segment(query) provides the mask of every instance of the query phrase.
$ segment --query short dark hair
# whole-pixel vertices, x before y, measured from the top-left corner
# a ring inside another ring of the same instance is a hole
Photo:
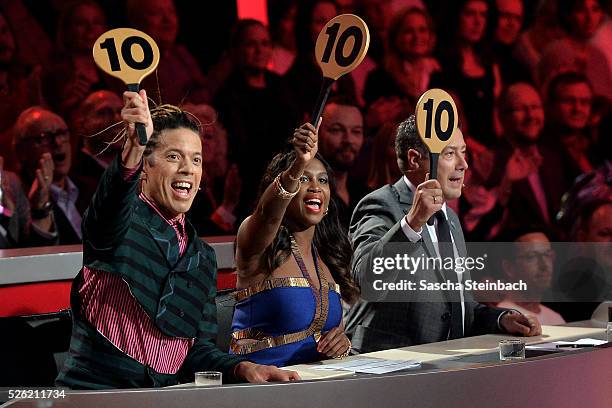
[[[591,83],[585,74],[574,72],[564,72],[554,77],[548,84],[547,101],[548,102],[554,101],[558,96],[558,88],[563,85],[571,85],[585,83],[593,93],[593,89]]]
[[[403,173],[406,171],[407,163],[407,151],[410,149],[414,149],[425,156],[429,152],[418,134],[415,116],[412,115],[402,122],[397,127],[395,142],[395,149],[396,155],[400,169]]]
[[[200,131],[199,125],[191,114],[175,106],[166,104],[157,106],[151,109],[151,114],[154,130],[146,145],[143,156],[146,160],[159,145],[159,138],[162,132],[167,129],[174,129],[183,128],[188,129],[199,135]]]

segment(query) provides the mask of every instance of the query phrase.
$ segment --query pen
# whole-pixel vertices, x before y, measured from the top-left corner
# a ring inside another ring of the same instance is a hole
[[[595,344],[559,344],[555,346],[557,347],[555,348],[579,348],[594,347],[597,345]]]

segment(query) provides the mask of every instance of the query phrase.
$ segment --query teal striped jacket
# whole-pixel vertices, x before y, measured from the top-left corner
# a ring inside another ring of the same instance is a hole
[[[217,332],[215,297],[216,293],[216,257],[213,249],[197,237],[195,229],[187,220],[185,224],[189,241],[184,254],[179,257],[179,246],[175,231],[147,204],[138,198],[137,191],[140,170],[127,181],[122,178],[119,156],[105,172],[91,203],[83,218],[83,264],[87,267],[121,275],[128,285],[133,295],[161,332],[169,336],[196,339],[181,369],[175,376],[156,373],[121,352],[91,326],[80,314],[78,290],[82,277],[80,272],[72,285],[71,304],[74,316],[70,352],[56,383],[73,388],[120,388],[170,385],[193,379],[193,372],[207,370],[222,371],[227,379],[232,379],[234,369],[241,359],[218,350],[214,344]]]

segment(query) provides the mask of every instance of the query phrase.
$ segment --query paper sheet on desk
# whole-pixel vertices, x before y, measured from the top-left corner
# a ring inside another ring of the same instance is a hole
[[[574,341],[558,341],[531,345],[527,345],[525,349],[540,350],[552,350],[557,351],[580,350],[580,348],[564,348],[560,349],[555,346],[559,345],[586,344],[601,345],[607,343],[606,341],[590,338],[584,338]]]
[[[416,368],[420,366],[420,362],[413,360],[391,360],[371,358],[363,358],[359,359],[355,359],[344,362],[313,367],[312,369],[324,371],[329,370],[344,370],[353,372],[375,374],[383,374],[411,368]]]

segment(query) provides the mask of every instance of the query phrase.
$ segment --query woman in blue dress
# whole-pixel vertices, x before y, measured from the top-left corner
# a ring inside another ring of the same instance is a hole
[[[255,210],[240,226],[237,237],[236,260],[238,277],[235,308],[232,326],[231,352],[245,357],[254,362],[283,366],[346,356],[350,351],[350,342],[344,333],[341,299],[351,303],[359,294],[350,277],[351,246],[339,222],[337,208],[332,196],[334,190],[331,168],[317,152],[318,148],[317,130],[309,123],[295,130],[291,151],[276,156],[269,165],[262,181],[262,193]]]

